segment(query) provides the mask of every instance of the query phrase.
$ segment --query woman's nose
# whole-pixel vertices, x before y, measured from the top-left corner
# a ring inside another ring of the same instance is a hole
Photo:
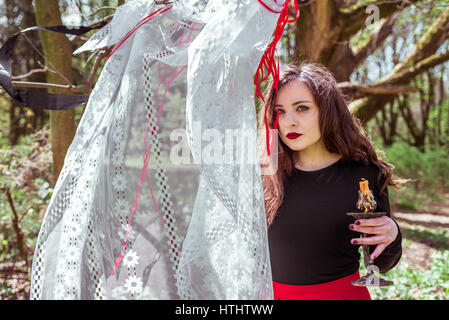
[[[294,114],[289,112],[289,113],[286,114],[287,122],[288,120],[288,125],[295,124],[296,122],[296,120]]]

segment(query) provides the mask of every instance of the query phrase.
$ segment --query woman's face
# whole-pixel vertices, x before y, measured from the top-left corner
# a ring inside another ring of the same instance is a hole
[[[280,138],[292,151],[303,151],[310,148],[322,147],[321,136],[319,124],[319,108],[315,102],[312,94],[306,85],[298,79],[282,87],[278,92],[275,108],[279,107],[279,117],[278,121]],[[298,136],[288,136],[292,133],[296,133],[301,134]]]

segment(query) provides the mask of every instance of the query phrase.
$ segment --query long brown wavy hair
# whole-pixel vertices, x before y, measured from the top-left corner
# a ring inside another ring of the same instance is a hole
[[[317,63],[304,61],[300,65],[290,64],[279,74],[278,90],[296,80],[303,82],[310,90],[319,108],[319,122],[321,135],[328,152],[341,154],[343,161],[353,160],[362,161],[366,164],[372,163],[379,167],[379,175],[377,181],[379,185],[381,176],[384,176],[384,182],[380,189],[381,193],[388,184],[398,189],[400,184],[407,182],[392,174],[392,169],[388,163],[380,159],[374,147],[362,125],[360,120],[351,114],[347,105],[348,101],[347,97],[341,92],[333,75],[325,66]],[[271,159],[267,153],[264,116],[266,107],[266,117],[269,129],[273,129],[276,117],[276,90],[272,86],[272,78],[264,93],[265,105],[261,109],[258,119],[258,128],[261,133],[259,140],[259,152],[262,168],[273,168],[274,174],[262,175],[262,181],[268,228],[272,223],[283,200],[284,192],[284,182],[292,173],[294,165],[294,151],[284,144],[281,139],[278,139],[278,147]],[[277,170],[273,164],[273,157],[277,157]],[[272,133],[270,133],[270,149],[272,144]]]

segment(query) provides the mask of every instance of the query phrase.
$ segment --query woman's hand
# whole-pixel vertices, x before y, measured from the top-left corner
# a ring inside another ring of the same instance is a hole
[[[353,244],[368,245],[373,245],[378,244],[374,251],[370,256],[372,260],[378,257],[384,250],[387,246],[395,240],[398,234],[398,229],[396,224],[390,217],[386,216],[376,218],[368,219],[360,219],[356,220],[354,224],[350,224],[349,228],[354,231],[355,231],[367,234],[376,234],[369,237],[352,239],[351,242]]]

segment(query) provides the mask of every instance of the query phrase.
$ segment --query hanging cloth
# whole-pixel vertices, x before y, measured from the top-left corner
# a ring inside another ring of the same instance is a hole
[[[265,142],[258,139],[253,78],[287,4],[281,0],[258,1],[248,0],[186,0],[160,5],[150,0],[132,0],[119,7],[110,23],[95,34],[74,53],[115,45],[90,96],[56,184],[37,240],[31,275],[31,299],[273,299],[273,293],[260,165],[258,154],[259,145]]]

